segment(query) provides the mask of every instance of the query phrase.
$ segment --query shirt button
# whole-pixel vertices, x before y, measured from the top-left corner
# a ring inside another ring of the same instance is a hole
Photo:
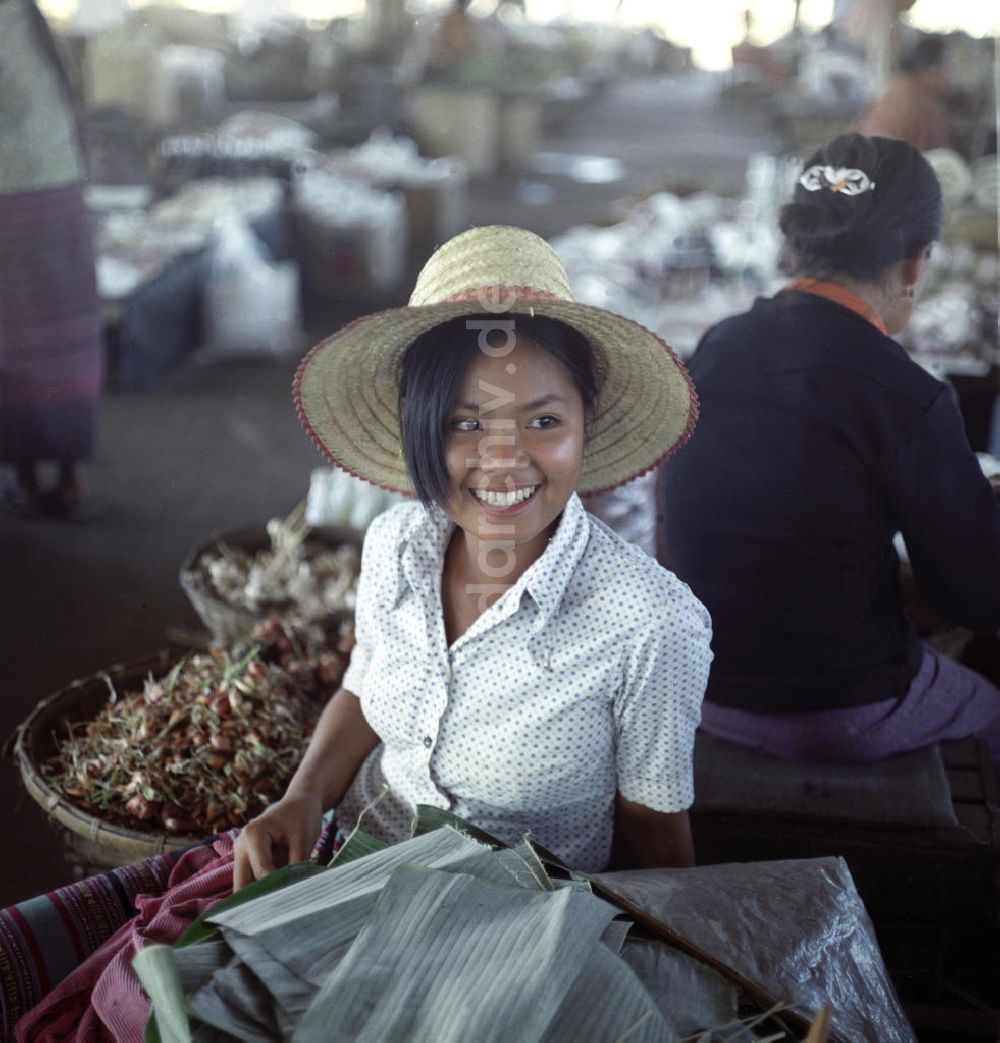
[[[426,748],[430,749],[433,744],[433,740],[431,736],[425,736],[423,743]]]

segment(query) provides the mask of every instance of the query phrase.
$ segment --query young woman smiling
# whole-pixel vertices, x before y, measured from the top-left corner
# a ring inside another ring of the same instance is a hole
[[[377,518],[366,538],[356,612],[356,646],[342,687],[329,704],[285,797],[244,828],[236,845],[234,887],[239,888],[283,861],[307,858],[329,807],[345,831],[364,813],[364,829],[392,842],[406,837],[418,802],[446,808],[505,840],[529,833],[573,866],[594,871],[614,862],[634,866],[692,864],[693,855],[686,811],[692,801],[691,750],[711,658],[709,615],[682,582],[585,512],[578,493],[609,488],[653,467],[688,436],[697,411],[687,374],[660,339],[625,319],[573,302],[563,269],[546,243],[520,228],[479,228],[443,245],[422,271],[409,306],[362,319],[312,350],[295,381],[300,417],[332,462],[370,481],[417,497]]]
[[[690,865],[693,854],[686,810],[693,800],[691,753],[711,658],[709,614],[680,580],[584,510],[579,494],[608,489],[654,466],[687,437],[697,415],[687,373],[655,335],[618,316],[573,302],[562,266],[544,240],[518,228],[479,228],[446,243],[423,269],[409,306],[363,318],[314,348],[300,367],[295,389],[300,416],[314,439],[334,463],[379,485],[416,495],[377,518],[366,534],[355,614],[356,644],[341,688],[331,697],[285,795],[233,838],[229,832],[188,850],[171,870],[170,885],[20,1021],[18,1039],[40,1039],[39,1026],[114,1026],[116,1039],[139,1039],[150,1012],[130,964],[137,946],[175,940],[194,916],[282,862],[323,856],[331,846],[321,818],[331,808],[342,833],[357,825],[390,842],[407,839],[417,803],[447,809],[508,843],[529,834],[572,867]]]

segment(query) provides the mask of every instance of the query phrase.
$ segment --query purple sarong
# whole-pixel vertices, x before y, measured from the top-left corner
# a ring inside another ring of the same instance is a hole
[[[796,714],[759,714],[708,702],[704,702],[701,727],[712,735],[771,755],[796,760],[853,763],[870,762],[946,740],[978,736],[988,741],[993,761],[1000,762],[1000,691],[986,678],[925,646],[921,665],[904,697],[844,708]]]
[[[80,185],[73,185],[59,189],[0,194],[0,460],[11,462],[76,461],[90,458],[94,447],[98,401],[103,375],[102,331],[90,227]]]

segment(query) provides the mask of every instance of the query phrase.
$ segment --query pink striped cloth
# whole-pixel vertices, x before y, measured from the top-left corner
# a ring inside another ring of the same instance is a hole
[[[173,944],[193,920],[218,900],[232,893],[233,853],[235,830],[185,852],[171,870],[167,889],[161,896],[141,896],[136,900],[137,916],[131,919],[20,1020],[15,1030],[18,1043],[105,1043],[134,1043],[142,1039],[151,1007],[130,964],[134,954],[149,943]]]

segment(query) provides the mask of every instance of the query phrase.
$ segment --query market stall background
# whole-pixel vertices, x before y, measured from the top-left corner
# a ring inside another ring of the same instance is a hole
[[[553,240],[581,300],[613,308],[655,329],[685,356],[708,325],[782,284],[774,218],[805,148],[852,124],[869,90],[864,64],[818,33],[828,12],[806,2],[801,32],[785,35],[791,2],[777,40],[742,35],[738,21],[719,29],[733,62],[725,72],[698,68],[691,41],[648,30],[560,21],[540,26],[513,14],[482,21],[490,42],[479,57],[445,73],[427,69],[428,41],[438,14],[426,9],[399,23],[362,11],[330,21],[242,9],[234,16],[161,6],[124,9],[102,27],[90,5],[55,14],[84,90],[92,211],[106,324],[108,385],[94,479],[100,513],[84,525],[0,518],[4,568],[0,648],[5,664],[0,725],[7,736],[41,699],[71,680],[189,638],[201,625],[177,581],[181,563],[209,535],[287,514],[304,496],[319,459],[295,420],[289,390],[296,362],[307,345],[364,310],[403,302],[414,273],[433,246],[466,226],[497,222],[522,224]],[[935,157],[949,196],[949,232],[935,259],[928,300],[908,336],[921,361],[959,386],[975,448],[989,449],[990,412],[996,392],[998,290],[994,103],[991,84],[994,42],[957,35],[953,149]],[[0,896],[4,905],[68,880],[57,843],[8,762],[2,766],[0,824],[9,843]]]

